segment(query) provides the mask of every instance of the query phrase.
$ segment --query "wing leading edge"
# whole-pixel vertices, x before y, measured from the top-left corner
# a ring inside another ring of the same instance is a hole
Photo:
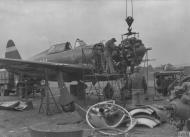
[[[91,73],[92,69],[92,66],[87,65],[83,64],[65,64],[61,63],[47,62],[43,62],[29,61],[17,59],[14,59],[0,58],[0,69],[3,68],[4,68],[10,71],[15,72],[21,72],[26,74],[30,76],[30,75],[35,76],[33,75],[38,76],[39,74],[39,76],[45,71],[43,70],[47,69],[51,71],[48,71],[49,75],[54,75],[59,70],[66,74],[66,75],[68,74],[72,76],[74,75],[79,76],[85,73],[86,74],[87,74]]]

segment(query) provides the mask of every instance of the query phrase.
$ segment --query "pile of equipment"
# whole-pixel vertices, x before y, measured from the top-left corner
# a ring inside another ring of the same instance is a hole
[[[126,134],[133,128],[138,125],[142,125],[151,128],[153,128],[159,125],[167,120],[167,111],[163,110],[158,106],[154,105],[148,106],[150,105],[144,106],[140,106],[133,108],[127,108],[127,109],[121,106],[116,104],[114,100],[109,100],[111,101],[98,102],[100,103],[95,104],[90,107],[89,108],[86,113],[86,121],[91,128],[98,131],[99,132],[106,135],[115,135]]]

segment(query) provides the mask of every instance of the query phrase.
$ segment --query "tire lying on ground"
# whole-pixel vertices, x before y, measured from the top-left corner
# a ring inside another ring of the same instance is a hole
[[[160,124],[160,121],[150,116],[144,115],[139,115],[134,117],[137,121],[137,125],[142,125],[146,126],[150,128],[153,128]]]
[[[129,112],[132,116],[138,115],[136,114],[144,113],[148,115],[151,115],[154,111],[152,109],[146,108],[136,108],[132,110]]]

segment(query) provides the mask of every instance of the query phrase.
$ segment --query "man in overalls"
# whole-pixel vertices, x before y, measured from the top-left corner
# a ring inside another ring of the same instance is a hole
[[[109,73],[114,73],[115,72],[113,64],[112,55],[112,53],[116,46],[115,44],[116,40],[117,39],[113,38],[109,40],[105,43],[105,45],[104,54],[106,62],[106,71]]]

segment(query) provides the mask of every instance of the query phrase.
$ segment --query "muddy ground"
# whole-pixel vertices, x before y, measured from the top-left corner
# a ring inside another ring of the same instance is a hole
[[[79,122],[77,126],[85,130],[83,137],[87,137],[90,133],[90,129],[88,125],[81,119],[77,112],[67,113],[63,113],[65,112],[59,113],[53,112],[53,114],[48,116],[44,113],[39,113],[40,97],[41,96],[37,95],[32,100],[34,107],[35,108],[27,111],[19,112],[21,111],[0,110],[0,137],[31,137],[30,135],[29,128],[33,125],[41,123],[41,124],[46,125],[51,125],[59,123],[72,123]],[[175,128],[168,123],[164,123],[153,129],[152,129],[145,127],[135,127],[129,134],[130,137],[177,137],[177,132]],[[89,95],[91,96],[87,96],[87,100],[86,102],[82,101],[76,101],[79,103],[84,106],[88,106],[91,104],[93,104],[98,101],[98,100],[95,95]],[[146,101],[145,104],[160,104],[167,103],[164,101],[153,101],[154,90],[151,86],[149,89],[149,101]],[[4,97],[0,96],[0,101],[4,101],[17,100],[18,98],[19,97],[13,96]],[[55,89],[56,97],[57,99],[58,97],[58,93]],[[52,104],[51,108],[55,108]],[[99,135],[97,136],[103,136],[101,135],[97,134]]]

